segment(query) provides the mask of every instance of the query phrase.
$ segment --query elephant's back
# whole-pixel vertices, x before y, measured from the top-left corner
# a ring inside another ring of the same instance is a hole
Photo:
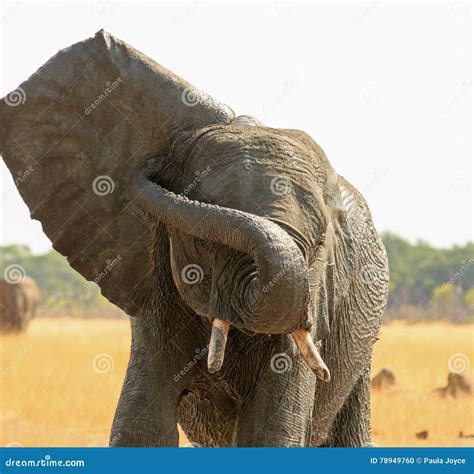
[[[7,308],[11,307],[15,299],[18,292],[19,287],[14,283],[8,281],[4,279],[0,279],[0,313],[3,314]]]
[[[17,330],[18,312],[18,304],[20,297],[20,291],[18,285],[1,278],[0,283],[0,332],[9,332]]]
[[[4,279],[0,279],[0,332],[15,332],[24,329],[29,320],[33,317],[35,309],[40,299],[40,291],[35,281],[29,277],[24,277],[22,280],[15,282],[8,281]]]
[[[37,283],[33,279],[29,277],[25,277],[21,283],[19,283],[20,289],[23,293],[26,298],[32,301],[38,301],[40,296],[40,291]]]
[[[4,279],[0,279],[0,305],[7,306],[12,306],[19,298],[26,300],[24,301],[37,302],[40,296],[40,291],[38,286],[32,278],[25,276],[22,280],[15,282],[10,282]]]

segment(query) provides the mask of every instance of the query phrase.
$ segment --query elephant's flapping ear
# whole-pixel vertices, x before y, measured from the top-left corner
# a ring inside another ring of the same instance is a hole
[[[143,214],[132,200],[130,188],[133,177],[150,157],[167,154],[174,137],[182,130],[190,131],[215,123],[228,123],[234,116],[229,108],[217,102],[122,41],[101,30],[94,36],[59,52],[25,82],[0,102],[0,150],[21,195],[30,209],[32,217],[40,221],[54,248],[68,258],[70,264],[87,279],[99,284],[104,296],[133,316],[139,315],[150,294],[149,289],[158,286],[160,279],[155,265],[164,249],[156,248],[155,227],[146,224]]]

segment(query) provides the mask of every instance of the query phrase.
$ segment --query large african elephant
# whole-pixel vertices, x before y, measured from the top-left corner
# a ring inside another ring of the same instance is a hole
[[[36,308],[40,299],[40,291],[33,278],[25,277],[18,281],[9,281],[4,279],[0,279],[0,333],[17,332],[25,330],[31,319],[35,316]]]
[[[112,429],[111,446],[177,446],[179,422],[192,442],[205,446],[357,446],[370,444],[369,376],[372,348],[378,332],[387,295],[388,276],[386,254],[372,222],[368,206],[358,191],[334,171],[321,148],[306,134],[296,130],[268,128],[249,116],[235,117],[231,109],[219,103],[112,35],[101,32],[58,53],[1,103],[1,151],[13,176],[32,166],[32,175],[18,183],[18,190],[54,245],[83,276],[100,284],[103,295],[131,315],[132,339],[130,360]]]

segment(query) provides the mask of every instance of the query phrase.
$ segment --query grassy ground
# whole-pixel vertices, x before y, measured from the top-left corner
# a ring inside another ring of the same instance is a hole
[[[377,343],[374,351],[373,374],[377,373],[383,366],[392,369],[398,379],[397,388],[391,391],[379,393],[372,392],[372,416],[373,438],[376,443],[382,446],[471,446],[473,439],[462,439],[458,437],[460,430],[465,434],[474,434],[473,422],[474,418],[472,397],[464,397],[442,399],[431,393],[434,388],[446,386],[449,369],[465,373],[472,377],[473,343],[473,326],[451,326],[447,324],[419,324],[410,326],[394,323],[382,329],[381,338]],[[416,439],[414,434],[425,430],[429,432],[427,440]]]
[[[129,322],[121,320],[108,320],[38,319],[33,322],[26,334],[0,336],[0,445],[17,444],[27,446],[105,446],[128,358],[129,338]],[[473,359],[472,326],[452,326],[440,324],[421,324],[413,326],[392,324],[383,329],[374,354],[374,375],[383,367],[391,368],[397,376],[398,384],[394,390],[373,393],[372,401],[374,442],[380,446],[472,446],[472,439],[458,438],[459,431],[469,434],[474,433],[472,404],[472,397],[442,399],[430,393],[434,388],[445,385],[449,361],[458,370],[465,369]],[[429,434],[426,440],[417,439],[415,433],[428,429]]]

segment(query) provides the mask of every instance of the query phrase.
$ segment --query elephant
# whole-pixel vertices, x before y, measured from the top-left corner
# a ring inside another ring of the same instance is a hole
[[[130,315],[131,339],[130,359],[111,430],[110,446],[170,447],[179,445],[178,423],[194,446],[255,447],[370,446],[370,370],[373,346],[379,331],[388,290],[387,254],[374,226],[368,206],[361,194],[332,168],[323,150],[302,130],[269,128],[251,116],[235,116],[233,111],[104,30],[61,51],[5,98],[1,106],[0,147],[12,176],[32,167],[29,177],[16,183],[18,190],[56,250],[67,257],[71,266],[100,287],[103,295]]]
[[[25,277],[17,281],[11,281],[7,279],[0,279],[0,332],[4,333],[24,331],[35,314],[37,306],[40,300],[40,292],[38,286],[32,278]]]

